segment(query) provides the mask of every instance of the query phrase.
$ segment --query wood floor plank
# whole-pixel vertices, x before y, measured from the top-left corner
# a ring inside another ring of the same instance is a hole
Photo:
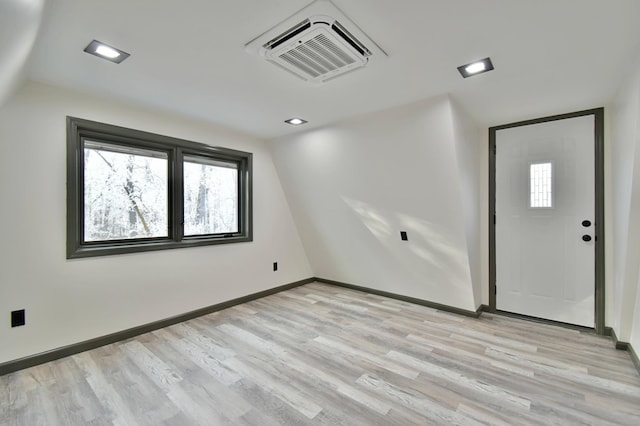
[[[397,402],[408,409],[418,412],[430,421],[440,424],[451,424],[480,425],[480,423],[466,416],[455,411],[450,410],[438,404],[433,402],[421,395],[414,392],[410,392],[393,384],[371,375],[365,374],[358,379],[357,383],[378,393],[386,398]]]
[[[252,363],[247,362],[246,360],[242,361],[234,357],[224,361],[225,364],[244,377],[259,386],[267,390],[292,408],[299,412],[309,419],[312,419],[322,411],[322,407],[315,403],[312,399],[300,394],[293,386],[281,380],[279,375],[268,374],[259,367]],[[260,364],[259,359],[257,364]]]
[[[120,395],[104,374],[103,370],[95,363],[92,352],[85,352],[73,356],[74,361],[84,372],[87,381],[93,393],[102,403],[106,416],[112,420],[113,424],[136,424],[135,417],[129,408],[126,402]]]
[[[627,352],[614,350],[611,340],[580,331],[487,313],[471,318],[377,295],[320,283],[311,283],[107,346],[0,377],[0,425],[256,425],[451,425],[640,425],[640,378]]]
[[[492,397],[504,403],[511,404],[519,409],[528,410],[532,401],[512,393],[492,384],[488,384],[447,368],[439,366],[433,363],[415,358],[391,349],[387,355],[390,359],[394,359],[419,370],[432,377],[449,382],[466,389],[471,393],[481,393]]]

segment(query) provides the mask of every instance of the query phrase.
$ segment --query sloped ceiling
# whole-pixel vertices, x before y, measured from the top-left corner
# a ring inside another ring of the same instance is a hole
[[[496,125],[527,118],[600,106],[609,100],[628,71],[627,67],[640,53],[640,1],[634,0],[334,0],[335,4],[390,55],[387,59],[319,86],[307,83],[244,51],[243,45],[308,4],[310,0],[46,0],[42,26],[26,72],[31,79],[165,110],[243,131],[264,138],[274,138],[300,130],[283,124],[283,120],[295,115],[310,121],[306,128],[321,126],[350,117],[448,93],[467,109],[480,126]],[[131,57],[118,66],[82,52],[83,48],[94,38],[131,53]],[[497,70],[464,81],[455,67],[490,55]]]
[[[24,80],[25,66],[33,47],[40,25],[44,0],[5,0],[0,3],[0,107],[8,99]]]

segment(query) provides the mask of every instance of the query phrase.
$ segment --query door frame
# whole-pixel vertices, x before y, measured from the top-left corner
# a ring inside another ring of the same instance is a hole
[[[594,115],[595,183],[594,189],[595,201],[595,222],[594,226],[595,244],[595,301],[594,305],[595,333],[605,335],[605,265],[604,188],[604,107],[592,109],[517,122],[489,128],[489,312],[497,312],[496,305],[496,237],[495,233],[496,209],[496,131],[505,129],[591,115]]]

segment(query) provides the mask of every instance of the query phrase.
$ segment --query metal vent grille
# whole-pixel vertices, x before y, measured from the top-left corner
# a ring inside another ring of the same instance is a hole
[[[353,64],[356,60],[346,53],[337,45],[324,34],[320,34],[298,46],[280,55],[279,58],[303,72],[314,78],[333,72],[343,67]]]
[[[256,38],[245,45],[245,49],[249,52],[263,57],[270,62],[307,81],[322,83],[362,67],[387,55],[384,51],[363,32],[329,0],[314,0],[312,3]]]
[[[309,19],[305,19],[304,21],[293,27],[289,29],[284,33],[275,38],[264,45],[263,48],[271,50],[288,41],[297,35],[309,29],[311,26]]]

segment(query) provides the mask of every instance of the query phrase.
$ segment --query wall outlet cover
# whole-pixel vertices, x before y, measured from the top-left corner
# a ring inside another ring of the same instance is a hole
[[[20,310],[12,311],[11,314],[11,327],[13,327],[24,326],[26,323],[25,312],[24,308]]]

